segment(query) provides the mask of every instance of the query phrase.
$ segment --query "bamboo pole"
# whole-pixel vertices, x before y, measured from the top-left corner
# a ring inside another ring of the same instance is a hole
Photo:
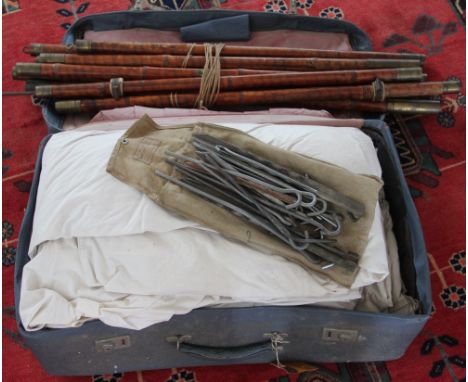
[[[359,51],[343,51],[296,48],[270,47],[225,45],[222,52],[222,56],[243,56],[284,57],[289,57],[293,58],[300,57],[335,58],[372,58],[395,59],[415,59],[423,62],[425,56],[420,54]],[[81,53],[144,54],[163,54],[186,55],[189,53],[193,55],[205,55],[205,48],[203,44],[182,44],[125,42],[95,42],[87,40],[77,40],[75,43],[77,51]]]
[[[221,76],[220,81],[220,87],[221,91],[246,89],[292,87],[302,87],[318,85],[337,85],[368,84],[378,78],[384,81],[421,81],[424,75],[421,68],[398,68],[394,69],[344,71],[316,72],[289,72],[278,74],[267,74],[243,76]],[[118,98],[124,95],[133,94],[140,94],[160,92],[171,92],[185,90],[199,90],[201,82],[201,78],[182,78],[178,79],[166,79],[131,81],[122,81],[119,85],[121,92],[116,96],[112,88],[112,83],[106,82],[83,84],[51,85],[36,86],[34,94],[38,97],[69,98],[88,98],[109,97]]]
[[[415,67],[420,66],[420,60],[376,59],[337,59],[315,58],[282,58],[260,57],[221,57],[220,62],[223,69],[237,69],[241,68],[245,69],[290,70],[300,71],[319,70],[374,69],[404,67]],[[89,55],[67,54],[49,54],[41,54],[36,58],[36,62],[41,63],[56,63],[86,65],[127,66],[148,66],[181,68],[185,65],[189,68],[203,68],[205,64],[205,57],[197,56],[190,56],[187,61],[183,56],[163,55]]]
[[[23,48],[23,52],[31,55],[32,56],[36,56],[42,53],[79,53],[79,52],[76,46],[72,44],[67,45],[59,44],[31,43]]]
[[[305,106],[313,108],[318,108],[327,110],[348,111],[362,111],[383,113],[392,112],[390,113],[411,114],[437,114],[443,110],[439,101],[419,100],[389,100],[386,102],[370,102],[345,100],[343,101],[320,101],[307,103]]]
[[[358,51],[342,51],[311,49],[274,47],[245,46],[225,45],[222,52],[222,56],[232,56],[295,57],[338,58],[368,58],[391,59],[405,59],[418,60],[423,63],[426,56],[419,54],[380,52]],[[104,54],[147,54],[152,55],[157,54],[186,55],[190,52],[191,55],[204,55],[205,49],[203,44],[163,43],[119,42],[95,42],[87,40],[76,40],[73,52],[83,53]],[[42,53],[71,53],[71,47],[63,45],[43,44],[31,44],[26,48],[31,55],[38,55]]]
[[[452,80],[451,81],[435,82],[429,82],[414,84],[389,84],[385,85],[383,100],[389,98],[400,98],[423,97],[439,96],[445,93],[458,93],[461,89],[460,81]]]
[[[339,87],[301,88],[289,89],[278,89],[254,91],[221,92],[216,99],[215,106],[284,104],[289,103],[302,104],[314,101],[333,100],[353,100],[382,102],[387,98],[429,96],[437,96],[447,92],[458,92],[461,84],[457,81],[435,82],[412,84],[389,84],[384,86],[376,81],[371,85]],[[152,107],[194,107],[198,95],[194,93],[178,93],[143,96],[131,96],[118,99],[109,98],[105,99],[94,99],[63,101],[55,102],[56,111],[60,113],[76,113],[138,105]]]
[[[27,79],[45,79],[67,81],[75,81],[80,82],[106,80],[119,77],[129,80],[137,80],[167,78],[182,78],[201,77],[203,70],[199,69],[171,68],[149,67],[99,66],[56,64],[34,63],[17,63],[11,72],[14,79],[22,80]],[[221,75],[225,76],[246,75],[272,73],[272,71],[260,70],[238,69],[221,69]]]

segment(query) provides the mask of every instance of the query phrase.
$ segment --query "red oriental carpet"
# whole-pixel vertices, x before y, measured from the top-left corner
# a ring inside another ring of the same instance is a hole
[[[3,97],[3,219],[2,223],[3,299],[3,376],[5,381],[54,382],[161,382],[268,381],[273,382],[304,381],[347,381],[351,382],[384,381],[410,382],[419,381],[465,381],[465,273],[466,269],[465,236],[465,0],[414,0],[409,2],[354,0],[221,0],[221,8],[289,13],[341,19],[352,22],[369,34],[375,50],[419,52],[427,55],[425,70],[433,81],[457,78],[463,83],[462,92],[446,98],[447,109],[437,115],[409,120],[406,128],[420,153],[419,168],[410,170],[407,178],[422,221],[430,261],[433,301],[433,314],[425,328],[410,347],[404,357],[396,361],[359,364],[289,364],[286,371],[269,364],[244,366],[187,368],[82,377],[53,377],[46,374],[18,335],[14,315],[13,279],[15,252],[20,225],[28,196],[38,144],[47,131],[39,108],[32,106],[29,97]],[[126,0],[99,1],[95,0],[47,0],[41,1],[3,0],[3,91],[20,91],[23,85],[11,79],[11,69],[16,61],[32,61],[21,49],[29,42],[58,43],[75,17],[102,12],[128,9],[131,4]],[[174,1],[135,0],[142,7],[158,4],[173,8]],[[192,0],[187,3],[193,8],[207,8],[213,3],[209,0]]]

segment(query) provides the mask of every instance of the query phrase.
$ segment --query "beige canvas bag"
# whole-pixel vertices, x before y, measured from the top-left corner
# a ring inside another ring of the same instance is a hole
[[[381,180],[370,176],[358,175],[334,165],[265,144],[243,132],[225,127],[203,123],[165,127],[158,126],[150,117],[144,116],[128,129],[116,144],[106,170],[120,180],[138,189],[159,205],[179,215],[213,229],[230,239],[237,240],[268,253],[279,255],[302,266],[309,271],[323,273],[340,284],[350,287],[358,271],[350,272],[337,266],[326,269],[310,262],[300,253],[259,228],[226,210],[186,190],[155,175],[156,169],[176,177],[181,177],[173,166],[165,162],[165,154],[167,150],[181,154],[195,156],[194,150],[190,142],[193,134],[208,134],[223,140],[253,154],[311,178],[365,205],[365,215],[354,223],[348,216],[345,220],[342,232],[337,238],[337,247],[361,255],[366,247],[370,228],[372,223],[379,192],[382,186]]]

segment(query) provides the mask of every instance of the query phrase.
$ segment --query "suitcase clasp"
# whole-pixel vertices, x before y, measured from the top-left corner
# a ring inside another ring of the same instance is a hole
[[[355,342],[359,340],[359,332],[356,330],[343,329],[329,328],[323,328],[322,335],[322,340],[326,341],[335,342]]]
[[[113,351],[119,349],[126,348],[131,346],[130,336],[119,336],[121,337],[116,337],[104,339],[99,340],[95,341],[95,348],[97,352],[108,352]]]

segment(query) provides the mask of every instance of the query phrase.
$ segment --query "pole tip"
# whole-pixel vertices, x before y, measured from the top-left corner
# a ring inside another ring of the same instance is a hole
[[[29,54],[32,56],[38,56],[43,50],[43,44],[37,43],[31,43],[23,48],[23,53]]]
[[[436,101],[416,100],[394,100],[388,102],[388,111],[404,114],[436,114],[441,111],[441,107],[440,102]]]
[[[65,54],[57,53],[41,53],[40,55],[36,57],[35,62],[38,63],[65,63]]]
[[[422,68],[420,67],[407,67],[402,68],[398,68],[397,71],[397,79],[401,81],[408,81],[421,80],[423,77]]]
[[[458,80],[448,80],[450,81],[445,81],[443,84],[443,89],[444,93],[456,93],[460,91],[461,89],[461,82]]]
[[[22,79],[32,77],[30,76],[40,75],[41,71],[41,69],[40,64],[32,63],[16,63],[16,64],[12,69],[12,75],[14,79]]]

